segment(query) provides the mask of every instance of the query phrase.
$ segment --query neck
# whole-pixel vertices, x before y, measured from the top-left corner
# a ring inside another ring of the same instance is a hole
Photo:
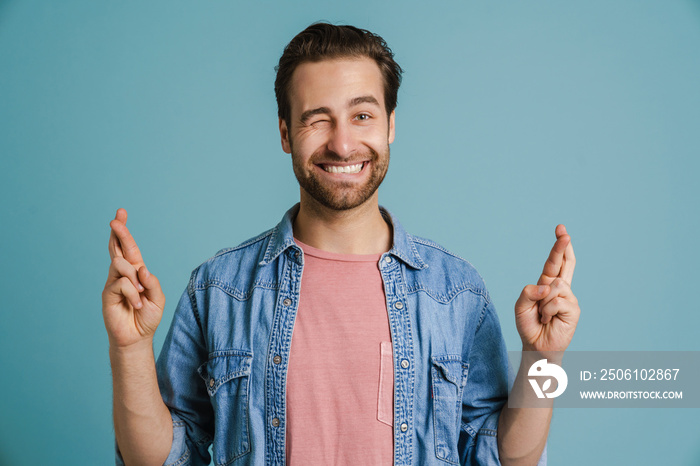
[[[300,208],[293,225],[294,237],[300,241],[315,248],[330,252],[345,254],[380,254],[389,250],[392,245],[392,233],[390,225],[385,221],[379,209],[377,193],[360,206],[349,210],[339,211],[328,208],[318,203],[302,190]]]

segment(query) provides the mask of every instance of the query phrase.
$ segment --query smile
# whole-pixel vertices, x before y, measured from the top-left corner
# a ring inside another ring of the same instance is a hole
[[[323,170],[330,173],[343,173],[354,174],[360,172],[364,166],[365,162],[360,163],[352,165],[341,166],[335,165],[328,165],[326,164],[322,165]]]

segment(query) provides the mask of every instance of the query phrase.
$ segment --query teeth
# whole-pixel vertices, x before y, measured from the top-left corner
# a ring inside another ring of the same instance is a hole
[[[349,173],[351,174],[360,172],[363,166],[363,162],[359,164],[352,165],[346,166],[340,166],[324,165],[324,170],[331,173]]]

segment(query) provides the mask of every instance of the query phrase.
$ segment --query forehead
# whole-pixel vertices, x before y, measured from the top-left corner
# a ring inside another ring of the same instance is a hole
[[[375,61],[369,58],[361,58],[345,58],[303,63],[296,68],[292,76],[290,90],[290,99],[292,114],[297,114],[316,107],[341,107],[355,97],[372,95],[384,109],[383,80],[381,72]]]

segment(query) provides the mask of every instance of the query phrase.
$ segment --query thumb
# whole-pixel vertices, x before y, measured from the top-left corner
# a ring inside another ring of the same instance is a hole
[[[165,297],[162,291],[159,281],[156,276],[150,273],[144,264],[144,266],[139,267],[138,274],[139,281],[145,289],[142,294],[149,300],[162,310],[164,309],[165,301]]]
[[[516,313],[524,312],[530,309],[540,300],[546,297],[550,290],[550,285],[526,285],[523,290],[515,305],[515,309]]]

